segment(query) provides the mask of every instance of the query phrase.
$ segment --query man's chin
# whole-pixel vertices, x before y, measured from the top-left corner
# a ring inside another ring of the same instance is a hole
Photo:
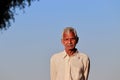
[[[67,50],[73,50],[74,48],[75,47],[71,47],[67,48]]]

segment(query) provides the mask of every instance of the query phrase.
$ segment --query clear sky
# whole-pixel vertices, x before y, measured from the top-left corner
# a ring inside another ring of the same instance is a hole
[[[14,23],[13,21],[11,26],[8,30],[0,32],[0,80],[50,80],[49,67],[49,62],[50,58],[54,53],[62,51],[64,49],[60,41],[63,28],[69,26],[73,26],[77,31],[80,38],[78,45],[77,43],[77,48],[82,52],[86,53],[90,57],[91,63],[91,67],[90,71],[89,80],[119,80],[120,78],[120,61],[120,26],[120,0],[41,0],[38,2],[33,2],[31,6],[24,9],[25,13],[22,12],[24,11],[18,10],[16,12],[15,18],[15,22]]]

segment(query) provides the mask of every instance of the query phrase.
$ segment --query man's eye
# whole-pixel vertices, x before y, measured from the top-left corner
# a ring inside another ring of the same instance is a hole
[[[65,39],[63,40],[67,40],[69,39]]]
[[[73,40],[75,40],[75,38],[70,39]]]

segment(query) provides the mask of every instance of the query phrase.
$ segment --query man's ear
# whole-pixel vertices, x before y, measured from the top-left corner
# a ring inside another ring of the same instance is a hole
[[[61,39],[61,43],[63,44],[63,39]]]

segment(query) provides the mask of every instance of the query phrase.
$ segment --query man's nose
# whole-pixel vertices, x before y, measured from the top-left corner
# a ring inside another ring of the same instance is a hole
[[[68,43],[71,43],[73,41],[70,39],[69,38]]]

